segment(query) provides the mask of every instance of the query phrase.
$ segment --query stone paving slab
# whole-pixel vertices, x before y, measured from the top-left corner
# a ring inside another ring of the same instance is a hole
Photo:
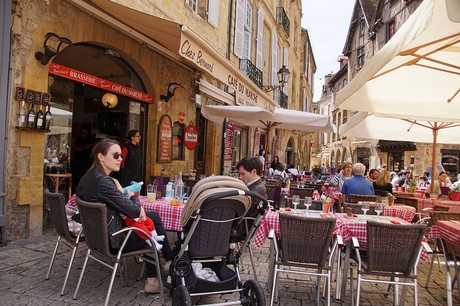
[[[103,304],[112,270],[90,260],[76,301],[72,298],[83,262],[86,251],[84,244],[78,251],[64,297],[59,295],[70,257],[70,252],[66,247],[61,247],[55,263],[49,280],[44,280],[57,237],[50,230],[44,236],[12,242],[0,248],[0,305],[50,305],[54,306],[67,305],[98,305]],[[159,295],[148,295],[143,292],[143,280],[135,281],[140,274],[141,264],[136,264],[134,260],[129,262],[127,286],[122,286],[118,277],[115,281],[110,301],[110,305],[161,305]],[[279,305],[299,306],[316,305],[316,289],[314,284],[308,282],[307,277],[296,275],[295,276],[282,274],[279,289]],[[429,266],[428,262],[420,262],[419,267],[419,305],[446,305],[445,277],[444,266],[441,264],[441,272],[436,264],[433,270],[428,288],[422,287],[425,283]],[[257,277],[265,292],[268,304],[270,295],[267,288],[268,274],[268,243],[262,247],[254,250],[254,258],[257,265]],[[381,294],[363,293],[360,305],[382,306],[392,304],[392,297]],[[253,279],[248,256],[243,256],[240,267],[242,280]],[[232,298],[228,296],[205,297],[192,302],[209,303],[219,301],[226,301]],[[344,300],[338,302],[331,296],[331,305],[351,305],[349,289]],[[370,284],[366,284],[365,289],[374,289],[379,288],[385,290],[386,286]],[[413,299],[412,290],[409,290],[406,305],[413,305]],[[460,299],[454,290],[454,305],[460,305]],[[171,305],[171,298],[166,290],[166,305]],[[320,305],[326,305],[326,299],[320,299]],[[335,289],[334,281],[331,288]],[[234,294],[233,299],[238,299]]]

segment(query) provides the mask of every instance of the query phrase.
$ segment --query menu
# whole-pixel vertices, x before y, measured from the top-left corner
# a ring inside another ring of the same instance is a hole
[[[261,133],[259,128],[256,128],[254,136],[254,145],[253,149],[254,151],[253,155],[258,157],[260,144],[260,139]]]
[[[165,163],[172,162],[172,123],[171,118],[167,115],[163,115],[160,120],[158,128],[158,139],[159,143],[157,147],[157,163]]]
[[[232,160],[233,146],[234,126],[232,122],[227,121],[224,144],[224,160]]]

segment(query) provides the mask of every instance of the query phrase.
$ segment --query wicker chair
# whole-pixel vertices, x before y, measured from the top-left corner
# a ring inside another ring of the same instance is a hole
[[[364,212],[361,207],[362,207],[362,204],[344,202],[344,211],[346,212],[348,211],[346,210],[350,208],[354,214],[363,214]],[[367,215],[377,215],[377,213],[375,211],[375,206],[373,206],[369,205],[369,210],[367,211]]]
[[[414,290],[414,305],[417,306],[418,302],[417,279],[417,267],[422,249],[422,242],[427,225],[415,224],[402,225],[390,224],[369,220],[367,222],[367,244],[366,255],[362,257],[357,243],[357,239],[353,238],[352,242],[358,264],[357,289],[356,305],[359,306],[361,289],[361,283],[365,282],[386,283],[396,285],[412,286]],[[394,305],[398,305],[398,299],[397,290],[395,290]],[[351,270],[351,283],[353,287],[353,275]],[[400,277],[403,281],[398,281]],[[384,280],[388,277],[388,281]]]
[[[60,294],[61,296],[65,294],[65,289],[73,263],[80,241],[85,240],[81,236],[81,232],[75,237],[69,229],[65,205],[66,204],[65,197],[62,193],[53,193],[46,189],[45,192],[45,199],[49,206],[50,211],[55,230],[58,235],[55,247],[45,279],[48,280],[61,242],[65,246],[72,250],[72,252],[66,274]]]
[[[322,210],[322,201],[320,200],[312,200],[312,204],[309,209],[310,210]],[[300,198],[300,202],[297,207],[297,209],[306,209],[305,203],[305,199]],[[289,197],[287,198],[286,207],[294,208],[294,206],[292,203],[292,197]]]
[[[332,234],[335,228],[336,218],[312,218],[283,213],[279,215],[280,227],[280,241],[281,245],[280,250],[273,229],[269,235],[275,254],[270,266],[274,267],[272,276],[268,281],[272,283],[270,305],[272,305],[277,297],[278,273],[291,273],[317,276],[317,303],[320,304],[320,277],[326,278],[327,300],[327,305],[330,305],[330,285],[333,256],[337,245],[336,241],[332,242]]]
[[[315,189],[313,188],[301,188],[291,187],[290,190],[290,196],[297,195],[301,198],[310,197],[312,197]]]
[[[84,262],[77,286],[74,293],[73,299],[77,298],[78,293],[86,268],[89,259],[92,259],[113,270],[108,289],[104,306],[108,305],[115,277],[118,271],[118,267],[126,257],[135,256],[146,262],[156,265],[157,275],[161,275],[158,253],[155,248],[147,247],[134,251],[127,252],[123,252],[126,243],[130,235],[134,235],[133,231],[138,231],[143,233],[146,237],[150,237],[147,233],[139,229],[131,227],[127,227],[111,235],[126,235],[121,247],[117,253],[111,253],[109,245],[109,236],[107,224],[107,205],[99,203],[92,203],[84,201],[77,197],[77,203],[79,210],[85,237],[88,249]],[[158,277],[162,303],[165,304],[165,299],[161,277]],[[120,276],[123,281],[123,269],[119,269]],[[93,252],[98,256],[92,256]],[[152,240],[151,245],[155,245]]]
[[[378,198],[378,196],[374,195],[366,195],[354,194],[350,194],[350,202],[353,203],[357,203],[361,201],[367,201],[376,202]]]

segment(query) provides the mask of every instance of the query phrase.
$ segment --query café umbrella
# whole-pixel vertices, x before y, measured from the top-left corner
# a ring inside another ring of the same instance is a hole
[[[275,108],[274,112],[271,113],[256,106],[231,106],[209,105],[204,105],[201,110],[203,116],[209,120],[218,123],[222,123],[225,118],[230,120],[247,126],[271,129],[272,128],[286,129],[311,132],[335,132],[335,126],[332,122],[331,117],[314,113],[280,108]]]
[[[426,127],[428,133],[432,132],[433,151],[432,156],[432,169],[434,169],[436,160],[436,147],[438,135],[450,129],[457,129],[460,118],[460,0],[425,0],[421,4],[389,41],[364,66],[345,88],[337,93],[335,104],[341,109],[371,113],[375,118],[382,117],[401,119],[414,127]],[[403,135],[404,128],[398,132]],[[434,177],[434,171],[432,171],[432,181]],[[390,129],[390,124],[384,126]]]

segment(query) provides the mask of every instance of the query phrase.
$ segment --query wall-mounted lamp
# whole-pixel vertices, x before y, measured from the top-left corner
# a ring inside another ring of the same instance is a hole
[[[111,108],[115,108],[118,103],[118,98],[115,94],[109,93],[105,93],[102,97],[102,103],[104,106],[105,107],[110,109]]]
[[[35,53],[35,58],[40,61],[42,65],[47,65],[51,58],[58,54],[59,52],[67,46],[73,44],[68,38],[62,37],[52,32],[48,32],[45,36],[45,39],[43,45],[44,49],[44,53],[39,51]]]
[[[281,88],[287,83],[289,79],[290,73],[289,69],[284,65],[283,65],[277,73],[279,84],[280,85],[265,85],[263,86],[263,90],[266,92],[268,92],[277,88]]]
[[[175,90],[179,87],[184,88],[181,84],[172,82],[168,84],[167,93],[166,95],[160,95],[160,99],[166,102],[170,102],[169,101],[174,95]]]

